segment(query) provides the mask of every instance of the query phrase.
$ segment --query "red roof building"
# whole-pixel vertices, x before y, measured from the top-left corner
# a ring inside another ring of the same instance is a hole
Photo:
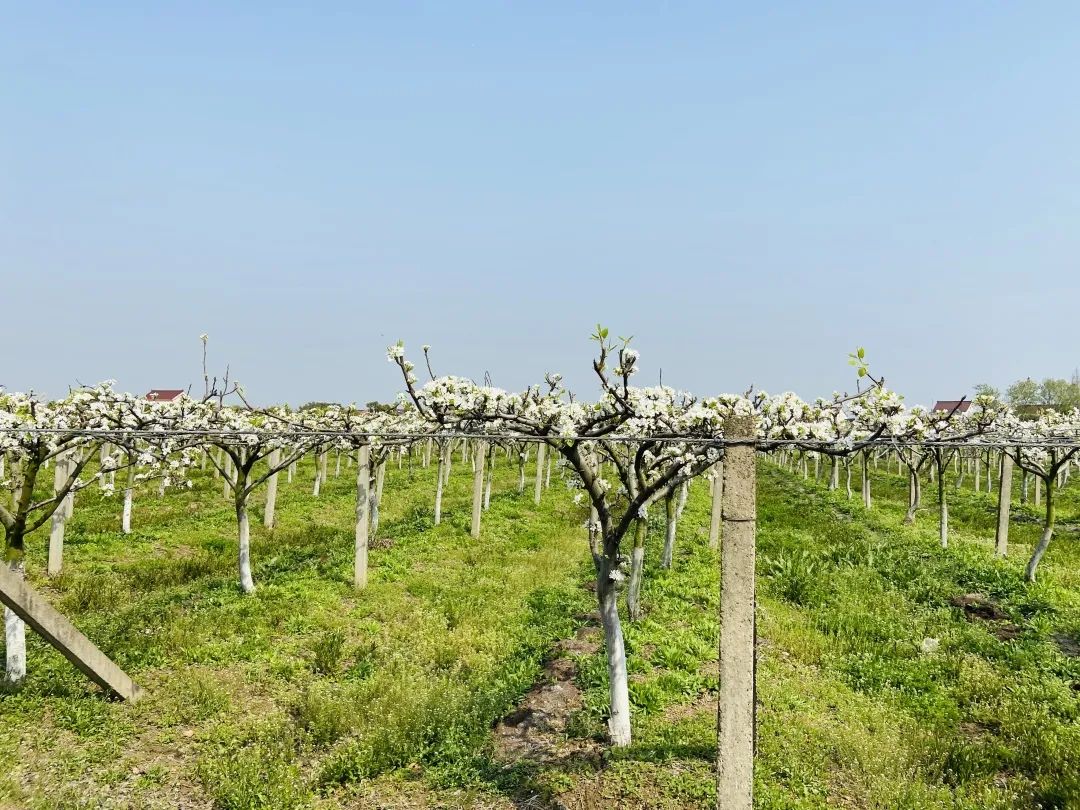
[[[157,401],[171,401],[175,399],[179,396],[184,393],[184,389],[153,389],[146,394],[146,399]]]
[[[960,413],[964,413],[968,411],[972,404],[971,400],[964,400],[960,401],[954,400],[937,401],[931,412]]]

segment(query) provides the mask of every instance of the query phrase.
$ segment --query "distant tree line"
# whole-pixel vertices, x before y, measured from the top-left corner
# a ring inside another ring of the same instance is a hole
[[[1045,378],[1041,382],[1029,377],[1015,382],[1006,388],[1004,399],[999,389],[987,384],[976,385],[975,389],[976,395],[988,395],[1015,408],[1053,408],[1057,410],[1069,410],[1080,407],[1080,371],[1073,373],[1071,379],[1057,378]]]

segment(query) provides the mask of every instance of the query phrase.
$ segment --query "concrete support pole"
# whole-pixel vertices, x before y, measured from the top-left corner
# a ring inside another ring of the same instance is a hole
[[[547,446],[544,442],[537,445],[536,466],[536,473],[534,485],[534,502],[537,506],[541,503]]]
[[[723,527],[721,545],[721,580],[717,778],[717,809],[722,810],[752,810],[755,731],[755,611],[756,481],[755,423],[752,417],[729,417],[723,427],[726,442],[747,442],[727,445],[724,466],[723,501]]]
[[[1012,457],[1004,451],[1001,455],[1001,474],[999,486],[998,517],[995,538],[995,554],[1004,557],[1008,555],[1008,538],[1011,501],[1011,493],[1014,461]]]
[[[487,451],[485,441],[474,441],[474,474],[472,500],[471,526],[470,533],[475,540],[480,537],[481,519],[484,503],[484,474]]]
[[[370,446],[362,445],[358,451],[357,469],[354,574],[354,584],[357,589],[363,589],[367,583],[369,515],[370,503]]]
[[[112,661],[106,656],[67,619],[55,609],[6,565],[0,565],[0,602],[39,634],[93,681],[124,699],[133,702],[142,697],[141,689]]]
[[[69,493],[64,499],[62,504],[58,506],[51,517],[47,570],[48,576],[55,576],[61,573],[64,547],[65,525],[67,519],[73,511],[73,494]],[[71,467],[75,462],[65,454],[56,459],[54,470],[54,495],[62,490],[67,481]]]

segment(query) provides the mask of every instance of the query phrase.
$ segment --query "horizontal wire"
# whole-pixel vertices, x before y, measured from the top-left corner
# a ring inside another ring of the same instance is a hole
[[[1065,449],[1080,448],[1080,429],[1072,436],[1060,436],[1041,439],[1021,438],[985,438],[922,440],[903,438],[878,437],[873,439],[809,439],[754,437],[725,437],[661,434],[641,436],[609,435],[554,434],[543,436],[513,433],[485,433],[461,431],[443,431],[423,433],[376,431],[278,430],[155,430],[118,428],[105,430],[50,428],[0,428],[0,434],[19,435],[57,435],[107,440],[119,438],[124,439],[190,438],[231,439],[241,443],[253,436],[260,440],[279,438],[295,440],[330,441],[335,439],[405,441],[463,439],[541,443],[556,441],[627,444],[656,443],[678,443],[716,447],[755,445],[764,450],[787,448],[809,450],[816,449],[855,452],[871,448],[984,449],[1027,448]]]

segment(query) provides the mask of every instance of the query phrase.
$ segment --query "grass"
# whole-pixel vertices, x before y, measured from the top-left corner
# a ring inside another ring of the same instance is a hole
[[[118,534],[120,501],[86,491],[68,528],[64,576],[44,581],[44,539],[29,541],[31,579],[149,692],[135,707],[108,700],[47,646],[30,636],[30,676],[24,688],[0,700],[0,802],[13,807],[494,807],[561,802],[562,807],[712,807],[719,567],[706,542],[709,498],[703,483],[694,486],[680,528],[673,571],[658,568],[662,526],[650,530],[642,620],[627,624],[635,739],[631,748],[606,753],[602,761],[568,758],[505,768],[492,761],[490,728],[536,680],[545,654],[593,609],[581,513],[555,479],[540,508],[516,494],[516,465],[501,465],[480,541],[468,537],[470,470],[456,462],[439,527],[430,525],[433,470],[389,468],[380,541],[373,544],[370,586],[360,594],[351,588],[353,491],[347,470],[312,499],[310,463],[279,490],[278,528],[268,533],[253,518],[256,595],[244,598],[235,586],[234,518],[217,482],[201,479],[193,492],[137,497],[133,536]],[[1063,654],[1060,638],[1080,638],[1080,487],[1073,483],[1060,500],[1062,527],[1033,586],[1022,582],[1023,562],[1040,529],[1035,509],[1017,507],[1009,559],[993,557],[994,495],[951,491],[952,547],[938,548],[932,488],[915,527],[901,524],[907,495],[900,476],[875,473],[875,510],[763,461],[759,479],[758,808],[1080,808],[1080,660]],[[603,737],[607,670],[599,653],[577,662],[584,706],[571,721],[570,736],[587,740]],[[1010,618],[998,624],[968,619],[949,599],[971,591],[993,599]]]
[[[588,609],[580,516],[562,488],[552,487],[541,511],[513,491],[516,469],[500,468],[481,541],[468,538],[470,471],[460,463],[453,468],[440,527],[431,524],[433,470],[389,468],[380,532],[372,543],[370,585],[359,594],[352,587],[354,484],[347,470],[330,480],[319,499],[311,497],[312,465],[301,465],[297,481],[279,488],[278,527],[268,533],[253,519],[254,597],[244,597],[236,587],[234,516],[216,481],[202,479],[191,493],[138,493],[132,536],[118,533],[120,499],[85,491],[68,526],[64,575],[50,582],[42,577],[44,540],[31,537],[29,567],[33,582],[147,690],[148,697],[134,706],[110,701],[40,639],[28,637],[30,674],[23,689],[0,698],[0,801],[17,807],[205,806],[208,798],[217,808],[283,808],[336,805],[334,795],[358,780],[420,763],[429,780],[467,785],[485,747],[490,726],[532,684],[548,646],[575,628],[575,616]]]

